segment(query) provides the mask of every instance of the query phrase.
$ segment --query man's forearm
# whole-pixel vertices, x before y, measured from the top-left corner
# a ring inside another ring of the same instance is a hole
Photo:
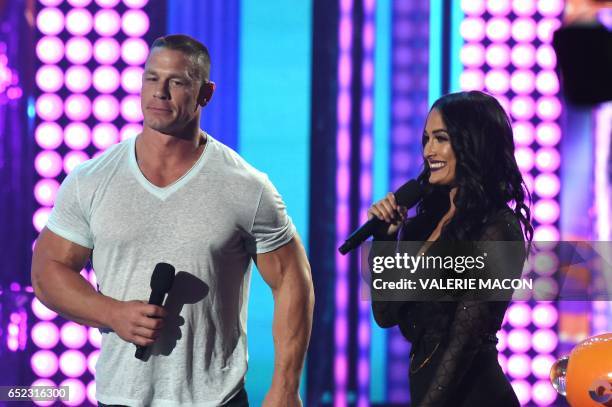
[[[275,350],[275,360],[272,387],[289,391],[294,391],[298,389],[300,377],[310,337],[312,324],[314,301],[314,292],[309,272],[292,272],[287,274],[278,288],[274,291],[275,305],[273,327],[273,331]]]
[[[32,274],[33,285],[37,298],[49,308],[69,319],[85,325],[96,327],[109,327],[110,311],[115,301],[109,297],[104,296],[96,291],[82,275],[59,263],[53,262],[47,264],[44,271],[36,272]]]

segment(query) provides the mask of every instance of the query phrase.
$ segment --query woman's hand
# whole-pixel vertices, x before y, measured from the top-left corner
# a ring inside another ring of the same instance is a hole
[[[391,191],[383,199],[374,203],[368,210],[368,220],[376,217],[386,223],[379,229],[375,233],[376,236],[392,236],[396,235],[399,228],[406,217],[407,208],[402,206],[398,206],[396,201],[395,196]]]

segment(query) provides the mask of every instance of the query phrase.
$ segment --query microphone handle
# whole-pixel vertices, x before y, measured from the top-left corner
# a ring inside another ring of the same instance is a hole
[[[149,304],[158,305],[162,305],[164,297],[166,293],[162,291],[157,291],[153,290],[150,295]],[[145,354],[148,347],[140,345],[136,345],[135,357],[140,360],[144,360]]]
[[[374,233],[378,227],[382,226],[385,222],[375,217],[366,222],[363,226],[359,228],[352,234],[348,237],[343,245],[338,249],[340,253],[344,255],[360,245],[364,241]]]

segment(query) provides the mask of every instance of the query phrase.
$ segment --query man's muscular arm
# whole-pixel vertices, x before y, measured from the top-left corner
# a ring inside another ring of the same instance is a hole
[[[271,388],[264,401],[264,407],[290,407],[301,406],[298,391],[300,376],[302,370],[311,332],[314,302],[314,293],[310,268],[304,249],[297,234],[289,243],[271,252],[256,255],[255,260],[258,268],[265,281],[272,288],[275,304],[273,323],[273,331],[275,351],[274,371]]]

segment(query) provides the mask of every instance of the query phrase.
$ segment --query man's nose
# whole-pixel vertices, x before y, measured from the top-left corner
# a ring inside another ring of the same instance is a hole
[[[154,93],[154,97],[164,100],[169,98],[169,92],[167,86],[164,82],[160,81]]]

